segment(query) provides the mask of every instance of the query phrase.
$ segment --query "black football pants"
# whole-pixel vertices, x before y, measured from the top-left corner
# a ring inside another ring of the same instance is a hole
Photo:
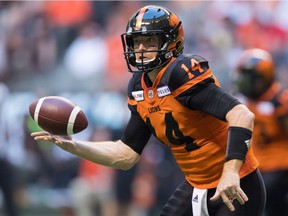
[[[209,200],[214,194],[216,189],[209,189],[207,196],[207,204],[209,216],[262,216],[266,202],[266,193],[265,188],[262,177],[258,169],[256,171],[241,179],[240,183],[241,189],[245,192],[249,199],[243,206],[238,202],[236,200],[234,201],[235,211],[231,212],[221,199],[220,200],[213,202]],[[161,216],[193,216],[192,210],[192,198],[193,188],[186,180],[179,186],[174,193],[169,199],[166,204],[162,209]],[[193,215],[198,216],[200,215]]]

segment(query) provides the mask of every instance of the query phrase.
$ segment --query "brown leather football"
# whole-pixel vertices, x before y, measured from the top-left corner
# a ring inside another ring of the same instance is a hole
[[[88,124],[87,118],[81,108],[71,101],[63,97],[57,96],[49,96],[43,97],[38,99],[31,103],[29,107],[29,112],[31,116],[38,125],[44,130],[52,134],[59,135],[70,135],[78,133],[82,131],[87,128]]]

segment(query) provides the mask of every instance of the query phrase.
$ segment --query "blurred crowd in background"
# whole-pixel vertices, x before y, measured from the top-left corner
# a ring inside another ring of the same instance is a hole
[[[26,209],[42,207],[59,210],[59,215],[75,216],[79,215],[126,216],[155,216],[161,207],[183,177],[166,147],[152,138],[149,142],[138,165],[129,171],[119,171],[93,164],[67,153],[48,143],[37,143],[30,137],[30,133],[39,129],[29,116],[28,107],[32,101],[42,96],[57,95],[69,98],[83,109],[89,120],[89,128],[74,137],[93,140],[119,139],[129,116],[129,112],[126,103],[126,88],[131,74],[127,73],[120,36],[125,30],[127,22],[134,12],[141,7],[148,4],[156,4],[164,6],[175,12],[183,22],[185,38],[185,52],[199,54],[208,60],[211,68],[225,90],[233,92],[233,71],[240,52],[248,48],[263,48],[273,55],[277,68],[277,79],[288,88],[288,1],[282,1],[161,1],[134,1],[14,1],[0,1],[0,157],[11,176],[6,182],[0,180],[0,184],[4,184],[13,191],[15,209],[11,203],[10,216],[19,215]],[[0,207],[4,202],[4,192],[0,192]],[[0,176],[6,170],[0,166]]]

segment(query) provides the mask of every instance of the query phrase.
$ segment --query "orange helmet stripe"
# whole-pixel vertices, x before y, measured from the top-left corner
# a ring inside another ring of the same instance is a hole
[[[140,30],[140,29],[142,22],[143,17],[145,12],[148,7],[143,7],[139,12],[138,16],[137,17],[135,28],[135,30]]]

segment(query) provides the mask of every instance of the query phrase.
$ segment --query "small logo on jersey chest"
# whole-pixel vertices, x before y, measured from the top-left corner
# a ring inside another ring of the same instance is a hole
[[[141,90],[139,91],[133,91],[132,94],[135,100],[138,101],[143,101],[144,99],[144,93],[143,92],[145,91]]]
[[[154,97],[154,93],[153,89],[150,89],[148,92],[148,98],[153,98]]]
[[[162,86],[164,87],[157,88],[157,92],[159,97],[163,97],[171,94],[171,92],[168,86]]]

